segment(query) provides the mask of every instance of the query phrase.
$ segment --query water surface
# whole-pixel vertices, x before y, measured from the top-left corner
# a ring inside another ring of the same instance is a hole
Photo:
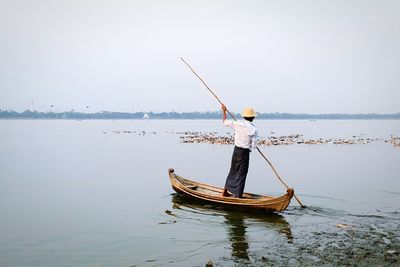
[[[349,138],[356,136],[383,139],[366,145],[297,145],[261,147],[282,177],[295,191],[307,208],[302,210],[294,200],[285,212],[273,215],[235,212],[189,201],[173,193],[167,174],[168,167],[174,167],[177,174],[203,182],[223,186],[229,167],[232,147],[228,145],[184,144],[179,142],[179,132],[186,131],[218,132],[221,136],[230,131],[218,121],[138,120],[130,121],[9,120],[1,120],[0,128],[0,266],[203,266],[211,259],[216,266],[315,265],[328,265],[375,264],[388,265],[399,264],[400,242],[400,149],[383,141],[393,135],[400,135],[400,121],[256,121],[261,136],[301,134],[308,138]],[[279,195],[286,192],[264,160],[256,153],[252,153],[246,191],[263,194]],[[344,228],[336,224],[349,226]]]

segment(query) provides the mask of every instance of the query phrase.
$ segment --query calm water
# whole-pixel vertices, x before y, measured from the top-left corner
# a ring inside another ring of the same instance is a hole
[[[203,182],[223,186],[229,167],[232,147],[228,145],[181,144],[178,131],[229,132],[219,121],[93,121],[1,120],[0,126],[0,266],[203,266],[211,259],[215,266],[316,265],[400,265],[400,149],[380,140],[366,145],[298,145],[261,147],[282,177],[309,208],[301,209],[294,199],[286,212],[274,215],[231,212],[189,201],[173,193],[167,173],[168,167],[174,167],[177,174]],[[257,121],[261,136],[268,136],[272,131],[277,135],[302,134],[307,138],[350,138],[354,136],[389,139],[391,134],[400,136],[400,121]],[[257,153],[252,153],[246,192],[278,195],[286,192],[266,163]],[[336,224],[345,224],[350,227],[340,228]]]

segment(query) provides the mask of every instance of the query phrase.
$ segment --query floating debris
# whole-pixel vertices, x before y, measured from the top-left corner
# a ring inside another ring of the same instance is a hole
[[[337,228],[348,229],[353,227],[351,225],[338,223],[337,225],[336,223],[336,226]]]
[[[178,216],[173,213],[171,212],[173,211],[167,210],[166,209],[165,213],[171,216],[176,217]]]
[[[170,221],[161,222],[157,223],[161,225],[164,224],[173,224],[177,222],[176,220],[168,220]],[[165,210],[165,213],[169,215],[175,217],[179,217],[173,213],[173,212],[169,210]]]
[[[206,264],[205,266],[208,267],[213,267],[214,266],[212,260],[209,260]]]
[[[175,220],[170,220],[172,221],[161,222],[157,223],[160,225],[169,224],[174,224],[178,222]]]
[[[388,254],[393,255],[398,255],[398,252],[395,250],[389,250],[385,252]]]

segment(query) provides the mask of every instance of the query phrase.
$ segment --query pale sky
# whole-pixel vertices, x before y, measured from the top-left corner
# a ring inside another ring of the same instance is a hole
[[[40,111],[67,111],[71,110],[95,112],[105,110],[130,112],[135,111],[216,111],[220,106],[179,58],[182,57],[192,65],[230,110],[238,112],[249,105],[259,112],[324,113],[400,113],[400,1],[396,0],[268,1],[204,0],[200,1],[110,0],[0,0],[0,109],[12,109],[19,111],[34,108]]]

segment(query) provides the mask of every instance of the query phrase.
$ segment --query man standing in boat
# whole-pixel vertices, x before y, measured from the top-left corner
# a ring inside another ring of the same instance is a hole
[[[245,119],[239,121],[227,120],[227,109],[224,104],[221,106],[223,113],[223,121],[224,125],[234,129],[235,133],[234,144],[235,144],[231,162],[230,170],[226,180],[223,196],[236,197],[241,198],[244,190],[249,164],[249,160],[250,152],[256,148],[258,133],[257,129],[252,122],[256,116],[256,114],[252,108],[246,108],[241,115]]]

